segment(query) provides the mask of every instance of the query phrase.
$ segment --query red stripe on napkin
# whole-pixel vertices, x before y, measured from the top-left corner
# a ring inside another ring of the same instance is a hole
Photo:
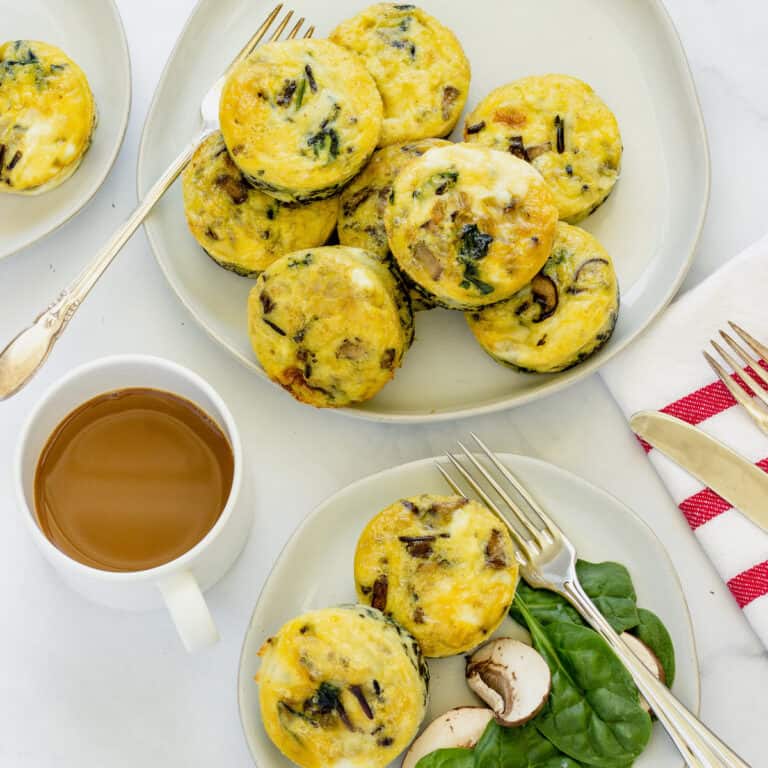
[[[756,599],[764,595],[768,594],[768,560],[754,566],[726,582],[741,609]]]
[[[679,508],[683,513],[690,527],[694,530],[715,517],[732,508],[732,505],[709,488],[706,488],[686,499],[679,504]],[[765,458],[756,463],[757,467],[768,473],[768,458]]]
[[[677,400],[661,409],[660,412],[670,415],[692,425],[697,425],[710,418],[736,405],[736,401],[723,383],[719,379]],[[768,390],[768,386],[763,381],[756,377],[751,368],[746,368],[751,377],[751,382],[756,382],[763,390]],[[754,396],[736,374],[731,374],[732,379],[750,396]],[[646,454],[652,450],[652,446],[643,439],[637,437]],[[762,368],[768,371],[768,363],[760,359],[759,363]]]

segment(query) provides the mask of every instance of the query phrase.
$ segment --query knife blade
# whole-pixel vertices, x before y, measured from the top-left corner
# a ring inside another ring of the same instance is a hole
[[[644,411],[636,414],[629,420],[632,430],[651,445],[659,450],[727,501],[759,527],[768,533],[768,475],[758,467],[730,448],[701,430],[674,417],[654,411]]]

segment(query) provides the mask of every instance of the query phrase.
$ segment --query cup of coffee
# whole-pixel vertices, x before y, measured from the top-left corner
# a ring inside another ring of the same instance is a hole
[[[243,497],[243,463],[240,439],[232,414],[215,390],[200,376],[170,361],[142,355],[123,355],[104,358],[77,368],[54,385],[35,407],[20,435],[15,460],[17,500],[35,543],[67,583],[89,599],[116,609],[147,610],[166,605],[187,650],[195,651],[217,642],[218,633],[202,593],[227,572],[242,550],[252,525],[252,513]]]

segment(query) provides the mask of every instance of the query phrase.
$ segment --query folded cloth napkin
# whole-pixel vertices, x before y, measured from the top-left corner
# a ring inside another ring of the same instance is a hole
[[[697,426],[722,441],[768,472],[768,437],[762,433],[710,368],[700,352],[731,319],[764,343],[768,343],[768,239],[767,235],[689,292],[682,295],[636,342],[603,369],[603,378],[628,418],[639,410],[659,410]],[[768,535],[713,492],[657,451],[644,444],[652,462],[683,515],[764,645],[768,648]]]

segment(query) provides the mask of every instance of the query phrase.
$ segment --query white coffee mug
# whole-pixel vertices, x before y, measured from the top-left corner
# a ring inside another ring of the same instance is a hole
[[[140,355],[118,355],[97,360],[75,369],[49,389],[34,409],[21,432],[15,458],[15,479],[18,502],[31,534],[41,551],[68,584],[89,599],[112,608],[127,610],[151,610],[165,604],[188,651],[193,652],[215,643],[219,635],[202,593],[222,577],[242,551],[251,527],[253,516],[243,492],[244,477],[241,441],[232,415],[220,396],[204,379],[187,369],[164,359]],[[216,421],[230,442],[234,457],[234,470],[231,491],[225,507],[215,524],[203,539],[181,556],[160,566],[136,572],[110,572],[91,567],[74,560],[57,548],[40,529],[34,511],[34,477],[39,456],[51,434],[64,418],[81,404],[105,392],[132,387],[161,389],[190,400]]]

